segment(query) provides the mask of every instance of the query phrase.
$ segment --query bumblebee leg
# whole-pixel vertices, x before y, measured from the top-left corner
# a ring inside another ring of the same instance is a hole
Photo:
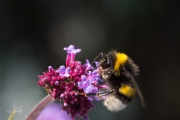
[[[107,74],[111,75],[113,72],[113,68],[112,67],[108,67],[108,68],[104,70],[105,74]]]
[[[87,96],[91,97],[89,96],[94,96],[98,93],[88,93]]]
[[[114,92],[114,90],[110,90],[112,91],[106,91],[98,92],[97,94],[99,97],[108,95]]]

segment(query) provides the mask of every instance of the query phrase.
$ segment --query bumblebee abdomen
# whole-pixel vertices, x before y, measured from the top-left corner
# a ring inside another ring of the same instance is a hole
[[[109,95],[105,101],[104,102],[105,107],[106,106],[108,110],[115,112],[122,110],[127,107],[127,104],[126,104],[122,101],[113,95]]]
[[[119,93],[120,93],[126,96],[127,97],[131,98],[135,95],[136,91],[136,89],[131,87],[130,86],[126,84],[122,84],[120,88],[119,89]]]
[[[114,93],[111,94],[113,94],[125,104],[127,105],[132,99],[135,94],[136,90],[135,88],[131,87],[130,83],[128,82],[128,78],[127,78],[122,74],[119,76],[111,75],[111,78],[106,81],[108,86],[109,86],[109,88],[114,90]]]

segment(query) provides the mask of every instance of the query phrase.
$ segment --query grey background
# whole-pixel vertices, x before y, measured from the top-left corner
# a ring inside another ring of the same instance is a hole
[[[19,106],[23,106],[23,113],[15,115],[15,120],[19,120],[23,119],[39,100],[43,98],[46,94],[44,90],[36,84],[38,80],[38,75],[42,74],[43,71],[47,71],[47,67],[51,65],[55,68],[65,64],[66,52],[62,49],[72,44],[82,49],[81,53],[77,55],[76,59],[85,62],[86,57],[91,61],[101,52],[109,51],[113,48],[128,55],[140,66],[141,74],[137,80],[145,99],[147,105],[147,109],[142,108],[137,94],[125,110],[117,113],[110,112],[99,102],[94,103],[96,107],[89,112],[89,116],[91,120],[97,120],[101,119],[106,120],[161,120],[180,119],[179,109],[180,105],[180,56],[179,52],[180,26],[179,1],[157,0],[120,0],[112,1],[108,0],[90,1],[82,1],[36,0],[27,1],[21,0],[0,0],[0,115],[2,120],[6,120],[9,114],[5,110],[12,110],[14,105]]]

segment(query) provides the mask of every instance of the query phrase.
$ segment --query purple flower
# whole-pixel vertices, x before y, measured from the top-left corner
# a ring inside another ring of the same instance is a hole
[[[72,45],[68,46],[70,47],[65,47],[64,50],[66,50],[68,54],[67,53],[66,62],[66,66],[70,66],[71,63],[74,62],[75,57],[76,53],[82,52],[81,51],[81,49],[74,49],[74,46]]]
[[[99,62],[96,61],[95,63],[97,68],[99,66]]]
[[[48,70],[51,70],[52,68],[52,66],[48,66]]]
[[[71,116],[70,115],[66,115],[68,114],[64,111],[62,111],[61,106],[62,105],[55,103],[51,103],[53,104],[48,105],[39,115],[36,119],[37,120],[71,120]]]
[[[81,80],[83,81],[78,82],[78,87],[83,89],[86,94],[93,93],[97,93],[98,92],[98,88],[93,85],[93,83],[98,83],[95,81],[97,80],[93,78],[95,77],[89,76],[86,77],[84,74],[82,77],[81,75]]]
[[[63,76],[68,77],[71,75],[69,74],[71,70],[69,67],[65,69],[65,72]]]
[[[84,119],[88,119],[87,114],[88,110],[93,107],[92,102],[90,102],[94,99],[98,99],[94,96],[88,96],[88,94],[93,93],[97,93],[101,87],[101,86],[98,85],[98,80],[100,80],[99,69],[94,69],[94,67],[90,64],[89,60],[86,60],[86,62],[83,66],[80,61],[75,61],[75,55],[81,51],[81,49],[75,49],[73,45],[68,46],[70,47],[66,47],[63,49],[67,51],[66,64],[66,66],[61,66],[57,69],[55,69],[51,66],[48,67],[48,71],[47,72],[43,72],[43,75],[39,75],[39,78],[38,85],[43,87],[54,99],[57,99],[62,102],[62,109],[68,113],[70,113],[73,120],[76,117],[83,117]]]
[[[84,92],[88,94],[89,93],[97,93],[98,88],[97,87],[93,87],[95,86],[91,84],[83,91],[86,91]]]
[[[64,50],[66,50],[68,54],[70,53],[71,55],[71,53],[75,54],[81,52],[81,49],[74,49],[74,45],[69,45],[69,47],[65,47]]]
[[[86,59],[86,64],[85,65],[86,67],[85,71],[93,70],[94,68],[90,63],[88,59]]]
[[[64,67],[66,66],[60,66],[58,70],[57,69],[57,73],[58,71],[61,76],[63,75],[66,68]]]

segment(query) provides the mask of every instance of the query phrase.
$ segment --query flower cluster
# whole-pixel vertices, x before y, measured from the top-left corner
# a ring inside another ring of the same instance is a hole
[[[66,64],[66,66],[61,66],[57,69],[55,69],[51,66],[48,67],[48,71],[43,73],[43,75],[39,75],[39,78],[38,85],[43,87],[54,99],[57,99],[61,101],[63,105],[62,109],[68,113],[70,113],[72,117],[72,119],[75,119],[75,117],[83,117],[87,120],[87,113],[89,109],[93,107],[92,103],[90,102],[95,98],[97,97],[93,96],[89,96],[89,94],[96,94],[99,90],[97,83],[98,85],[98,80],[100,79],[99,70],[94,68],[89,62],[87,59],[86,62],[83,66],[80,61],[75,61],[75,55],[81,51],[81,49],[75,49],[73,45],[70,45],[70,46],[63,49],[67,51]]]

